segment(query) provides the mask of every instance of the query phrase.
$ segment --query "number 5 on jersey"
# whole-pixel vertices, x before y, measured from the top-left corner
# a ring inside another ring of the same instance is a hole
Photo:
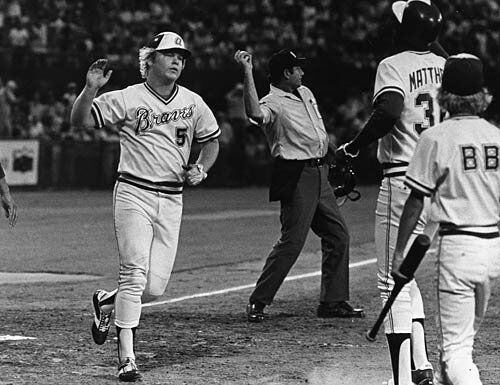
[[[176,144],[181,147],[185,145],[186,139],[187,128],[183,127],[177,127],[175,128],[176,132]]]

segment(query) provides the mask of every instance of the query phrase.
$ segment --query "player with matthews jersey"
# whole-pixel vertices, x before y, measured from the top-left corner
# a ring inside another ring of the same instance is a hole
[[[378,287],[384,304],[395,285],[391,275],[392,262],[400,216],[409,190],[404,184],[404,175],[420,135],[426,129],[438,123],[440,119],[440,110],[436,98],[441,81],[445,59],[430,51],[431,44],[435,45],[442,21],[442,17],[437,7],[428,0],[396,1],[391,8],[398,21],[395,41],[401,51],[381,61],[377,69],[373,101],[373,112],[361,132],[350,142],[339,147],[337,154],[338,161],[345,161],[358,155],[360,149],[377,140],[378,144],[377,157],[383,168],[383,179],[381,183],[376,207],[375,240],[378,265]],[[414,383],[421,385],[432,384],[433,379],[432,367],[427,356],[424,329],[424,309],[420,291],[413,279],[401,291],[384,321],[384,326],[391,357],[393,377],[389,382],[398,385],[408,385]],[[427,215],[424,211],[413,234],[412,239],[424,231]]]
[[[104,344],[109,330],[111,317],[114,310],[118,337],[119,377],[120,381],[135,381],[141,378],[135,362],[134,343],[135,331],[139,324],[142,303],[151,301],[164,293],[172,270],[176,254],[183,206],[182,191],[185,182],[190,185],[198,185],[207,175],[206,171],[215,163],[219,148],[217,139],[220,131],[214,115],[200,96],[177,83],[190,53],[180,36],[172,32],[164,32],[157,35],[139,51],[139,62],[141,75],[146,81],[120,90],[108,92],[96,97],[98,90],[108,82],[112,71],[106,71],[107,60],[101,59],[90,65],[85,87],[74,103],[71,120],[74,126],[118,127],[120,135],[120,160],[118,168],[119,175],[114,190],[113,200],[115,232],[120,260],[118,288],[110,292],[98,290],[94,293],[93,302],[95,317],[92,327],[92,334],[96,344]],[[188,164],[193,139],[201,144],[201,151],[195,164]]]
[[[406,184],[411,190],[401,218],[394,259],[399,260],[422,211],[424,196],[432,199],[430,219],[439,224],[437,255],[438,297],[437,325],[440,357],[439,368],[435,374],[435,383],[441,385],[481,385],[479,371],[472,359],[474,338],[486,311],[491,291],[492,281],[500,276],[500,239],[497,225],[500,219],[500,130],[477,115],[487,108],[489,100],[483,88],[483,70],[481,61],[473,55],[460,54],[449,57],[445,65],[442,85],[438,97],[439,103],[450,116],[444,122],[424,132],[421,136],[406,174]]]

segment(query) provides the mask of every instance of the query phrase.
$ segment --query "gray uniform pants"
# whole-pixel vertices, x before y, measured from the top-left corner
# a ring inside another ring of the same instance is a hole
[[[320,302],[330,303],[349,299],[349,236],[347,227],[337,205],[332,189],[328,182],[328,166],[306,166],[303,170],[291,199],[281,203],[281,236],[279,240],[274,246],[267,259],[254,291],[250,297],[250,303],[259,302],[269,305],[292,267],[296,261],[303,247],[310,228],[321,238],[321,245],[322,253]]]

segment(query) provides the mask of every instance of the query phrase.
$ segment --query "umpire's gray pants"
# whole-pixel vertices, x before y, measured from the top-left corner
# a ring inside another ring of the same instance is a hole
[[[349,236],[347,227],[337,205],[332,189],[328,181],[328,166],[305,166],[303,170],[291,199],[281,203],[281,236],[279,240],[274,246],[267,259],[254,291],[250,297],[250,303],[259,302],[269,305],[298,257],[303,247],[310,227],[321,239],[321,245],[322,253],[320,302],[330,303],[349,299]]]

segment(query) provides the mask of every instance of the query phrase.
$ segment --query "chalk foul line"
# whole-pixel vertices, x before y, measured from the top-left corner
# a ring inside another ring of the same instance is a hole
[[[233,292],[245,290],[254,287],[255,283],[250,284],[237,286],[219,290],[195,294],[161,301],[146,303],[142,305],[143,308],[157,306],[179,302],[193,299],[198,298],[214,296],[228,293]],[[286,277],[284,281],[291,281],[303,279],[321,275],[321,271],[317,271],[309,273]],[[376,258],[369,259],[349,264],[349,268],[354,268],[363,266],[374,263],[376,262]]]
[[[157,306],[179,302],[197,298],[214,296],[248,289],[254,287],[255,283],[237,286],[219,290],[179,297],[162,301],[147,303],[142,305],[143,308]],[[0,342],[11,341],[34,340],[37,338],[18,335],[0,335]],[[316,271],[314,272],[287,277],[284,281],[293,281],[312,277],[320,275],[322,271]],[[377,259],[373,258],[349,264],[349,268],[354,268],[364,266],[370,264],[375,263]]]
[[[35,337],[31,337],[16,335],[0,335],[0,342],[7,341],[13,341],[28,340],[32,340],[36,339]]]

